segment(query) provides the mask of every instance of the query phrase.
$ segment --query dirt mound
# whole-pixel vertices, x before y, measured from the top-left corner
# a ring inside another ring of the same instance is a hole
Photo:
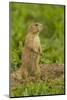
[[[44,80],[49,79],[53,79],[58,78],[62,76],[64,77],[64,64],[45,64],[40,66],[41,70],[41,79]]]
[[[36,82],[37,81],[44,81],[53,80],[57,78],[58,79],[62,77],[64,80],[64,64],[42,64],[41,66],[40,64],[41,74],[40,80],[37,79],[36,81],[35,77],[31,77],[28,79],[31,79],[27,81],[29,82],[30,81]],[[22,84],[26,82],[26,80],[21,79],[23,80],[18,80],[13,77],[13,74],[16,72],[13,72],[10,76],[10,83],[11,87],[16,86],[19,84]]]

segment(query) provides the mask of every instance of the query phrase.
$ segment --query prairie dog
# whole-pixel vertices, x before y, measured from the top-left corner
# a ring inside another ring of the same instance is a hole
[[[38,75],[40,74],[39,61],[40,55],[42,52],[40,41],[39,36],[39,32],[41,32],[42,28],[42,24],[38,23],[34,23],[30,26],[29,31],[29,33],[27,35],[25,39],[25,44],[23,53],[22,58],[23,61],[22,70],[25,68],[27,72],[28,77],[29,76],[33,76]]]

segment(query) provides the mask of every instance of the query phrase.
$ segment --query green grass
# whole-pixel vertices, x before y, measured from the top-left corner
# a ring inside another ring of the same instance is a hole
[[[64,6],[54,5],[55,6],[51,5],[45,5],[31,4],[27,4],[19,3],[13,2],[15,3],[11,3],[9,4],[10,10],[10,41],[11,39],[10,46],[11,46],[10,53],[11,69],[11,71],[17,70],[16,69],[21,65],[22,61],[22,56],[24,45],[25,38],[27,33],[28,33],[28,29],[31,23],[35,22],[39,22],[43,24],[43,29],[41,33],[39,35],[41,41],[42,51],[43,51],[42,54],[41,58],[40,63],[53,64],[51,63],[63,64],[64,62]]]
[[[64,83],[63,79],[56,79],[54,80],[50,80],[46,82],[40,81],[42,82],[37,83],[33,83],[31,82],[21,85],[17,86],[16,88],[11,90],[11,97],[18,96],[31,96],[44,95],[53,95],[60,94],[64,94]]]

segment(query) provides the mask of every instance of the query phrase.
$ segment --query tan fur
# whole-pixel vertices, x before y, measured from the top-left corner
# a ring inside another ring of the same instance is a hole
[[[23,62],[21,67],[20,67],[18,71],[16,71],[16,76],[15,74],[16,78],[21,79],[23,78],[26,79],[24,78],[28,79],[28,77],[35,77],[33,76],[39,77],[40,75],[40,69],[39,65],[40,53],[42,53],[40,41],[39,36],[38,36],[40,31],[42,30],[42,25],[38,23],[33,23],[30,27],[29,31],[25,39],[25,44],[22,57],[22,62]]]

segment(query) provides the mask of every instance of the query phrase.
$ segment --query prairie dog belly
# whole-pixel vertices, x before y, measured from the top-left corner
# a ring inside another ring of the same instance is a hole
[[[28,47],[32,49],[36,52],[38,52],[38,51],[40,47],[40,40],[38,35],[32,36],[34,35],[28,34],[28,37],[27,35],[25,43],[26,47]],[[30,38],[29,39],[29,37],[30,37]]]
[[[40,47],[40,40],[38,36],[37,36],[35,37],[34,37],[33,41],[33,45],[34,51],[38,52]]]

